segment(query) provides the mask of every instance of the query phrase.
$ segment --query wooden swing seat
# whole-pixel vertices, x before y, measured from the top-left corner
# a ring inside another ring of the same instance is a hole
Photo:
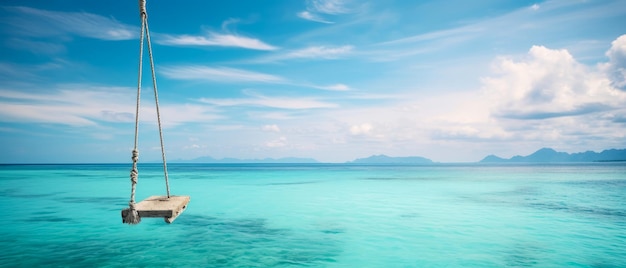
[[[172,223],[186,208],[190,200],[190,196],[170,196],[169,198],[166,196],[151,196],[146,199],[136,204],[135,207],[140,217],[153,217],[157,218],[159,217],[163,217],[167,223]],[[126,217],[126,211],[122,211],[122,218]]]

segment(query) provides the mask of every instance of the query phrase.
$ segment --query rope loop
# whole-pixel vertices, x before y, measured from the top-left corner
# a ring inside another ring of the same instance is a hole
[[[139,7],[140,13],[140,17],[147,16],[146,5],[146,0],[139,0]]]

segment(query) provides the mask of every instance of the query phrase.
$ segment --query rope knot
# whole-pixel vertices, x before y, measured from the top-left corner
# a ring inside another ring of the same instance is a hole
[[[146,15],[147,17],[146,4],[146,0],[139,0],[139,4],[140,16]]]
[[[137,149],[134,149],[132,152],[132,158],[133,162],[137,162],[138,161],[138,157],[139,153]]]
[[[135,184],[137,183],[138,173],[139,172],[135,169],[132,169],[130,173],[130,178],[132,183]]]
[[[135,202],[131,201],[130,203],[129,201],[129,208],[123,210],[122,213],[123,223],[132,224],[136,224],[140,223],[141,219],[135,207]]]

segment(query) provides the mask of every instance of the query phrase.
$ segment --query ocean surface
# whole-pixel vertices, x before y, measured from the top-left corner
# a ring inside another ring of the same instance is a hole
[[[4,217],[0,224],[0,267],[351,267],[626,267],[626,163],[484,165],[474,164],[421,165],[278,164],[172,164],[168,165],[172,195],[191,195],[188,209],[171,225],[162,219],[144,218],[139,225],[124,225],[119,212],[128,206],[130,195],[129,164],[77,165],[0,165],[0,204]],[[157,164],[139,164],[138,201],[151,195],[165,195],[165,186],[161,166]]]

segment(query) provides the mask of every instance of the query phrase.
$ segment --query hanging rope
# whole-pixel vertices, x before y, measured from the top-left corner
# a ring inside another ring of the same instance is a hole
[[[161,149],[163,165],[164,174],[166,186],[167,196],[169,199],[170,195],[168,176],[167,168],[165,151],[164,146],[162,129],[159,106],[158,97],[158,93],[156,79],[155,70],[152,51],[151,42],[147,20],[147,15],[144,15],[143,17],[145,21],[146,33],[151,69],[153,86],[156,108],[157,118]],[[145,0],[141,0],[145,5]]]
[[[141,220],[136,209],[135,197],[136,187],[138,180],[138,171],[137,167],[138,159],[138,132],[139,116],[141,89],[143,59],[144,37],[147,39],[148,48],[153,85],[155,100],[158,126],[160,141],[163,166],[167,194],[167,198],[170,198],[170,193],[167,169],[160,114],[158,99],[158,92],[157,88],[155,70],[150,39],[148,23],[147,19],[146,2],[145,0],[139,0],[139,6],[141,21],[140,43],[138,81],[137,87],[136,108],[134,139],[134,147],[132,151],[132,168],[130,173],[131,187],[131,195],[129,203],[129,208],[124,210],[123,215],[123,223],[134,224],[138,224]]]

